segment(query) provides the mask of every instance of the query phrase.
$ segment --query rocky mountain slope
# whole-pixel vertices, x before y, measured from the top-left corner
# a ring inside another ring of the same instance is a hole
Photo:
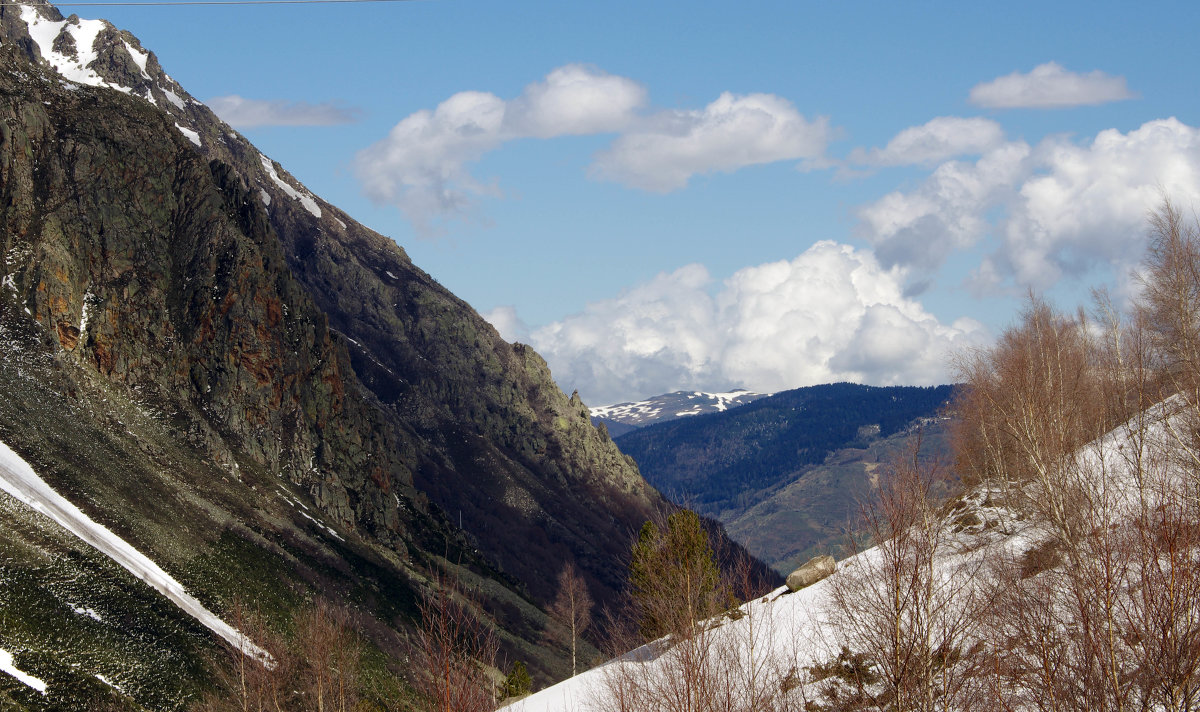
[[[531,661],[541,679],[559,672],[551,654],[538,652],[543,603],[553,595],[554,574],[568,559],[576,562],[598,601],[610,601],[624,582],[629,535],[662,500],[603,431],[592,426],[586,405],[558,390],[543,359],[525,345],[507,343],[468,306],[411,263],[403,249],[312,194],[177,85],[135,37],[104,22],[65,18],[48,4],[0,7],[0,435],[54,490],[152,558],[216,612],[226,610],[236,596],[253,599],[278,616],[304,599],[327,595],[355,606],[378,650],[397,650],[416,598],[431,571],[455,570],[478,590],[483,606],[505,631],[506,652]],[[178,709],[200,685],[214,642],[103,558],[7,498],[0,503],[0,645],[80,709],[113,690],[83,673],[85,659],[122,669],[121,694],[150,709]],[[109,611],[98,620],[59,615],[89,595]],[[158,641],[118,662],[133,640]],[[126,593],[139,601],[123,613],[116,600]],[[163,659],[176,661],[173,675],[162,672]]]

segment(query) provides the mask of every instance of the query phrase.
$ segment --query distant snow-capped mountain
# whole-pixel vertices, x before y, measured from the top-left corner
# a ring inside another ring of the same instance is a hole
[[[678,391],[635,402],[628,402],[589,408],[593,421],[604,422],[614,437],[634,429],[655,423],[682,417],[723,411],[771,395],[739,389],[726,392]]]

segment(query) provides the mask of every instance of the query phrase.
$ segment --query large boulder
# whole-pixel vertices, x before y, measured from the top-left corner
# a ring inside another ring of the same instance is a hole
[[[822,555],[813,558],[791,573],[786,580],[786,584],[791,591],[797,591],[824,579],[836,571],[836,560],[832,556]]]

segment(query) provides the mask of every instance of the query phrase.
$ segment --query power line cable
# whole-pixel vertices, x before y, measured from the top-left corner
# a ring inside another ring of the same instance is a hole
[[[419,0],[149,0],[142,2],[134,0],[124,1],[66,2],[56,2],[52,4],[56,7],[79,7],[118,6],[219,6],[242,5],[289,5],[312,4],[369,3],[386,3],[415,2]],[[25,6],[34,7],[35,3],[11,2],[0,2],[0,6],[14,7]]]

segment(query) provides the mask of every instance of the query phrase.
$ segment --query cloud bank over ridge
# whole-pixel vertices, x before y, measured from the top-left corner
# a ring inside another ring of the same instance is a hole
[[[631,288],[615,298],[589,304],[583,311],[533,331],[528,339],[549,362],[559,384],[566,390],[577,388],[589,403],[596,404],[680,389],[740,387],[769,391],[843,380],[879,384],[929,384],[946,382],[948,354],[985,337],[981,326],[969,318],[943,325],[917,302],[904,296],[901,270],[883,270],[870,252],[824,240],[793,259],[743,268],[717,286],[703,265],[688,265]],[[506,338],[514,338],[515,313],[505,310],[488,313]]]
[[[315,104],[301,101],[269,100],[250,99],[237,95],[225,95],[211,98],[205,103],[224,121],[235,128],[251,128],[269,126],[329,126],[357,122],[361,116],[361,110],[353,107],[347,107],[335,102],[323,102]]]
[[[916,276],[933,274],[953,253],[983,244],[990,249],[968,280],[976,290],[1046,291],[1065,278],[1079,278],[1098,267],[1110,269],[1118,280],[1126,279],[1143,255],[1146,215],[1167,195],[1182,205],[1200,205],[1200,130],[1171,118],[1147,122],[1126,134],[1114,129],[1101,131],[1091,141],[1075,142],[1064,136],[1050,136],[1033,147],[1021,141],[1004,142],[988,150],[977,161],[944,161],[913,189],[888,194],[858,210],[859,232],[875,249],[883,265],[908,268]]]

